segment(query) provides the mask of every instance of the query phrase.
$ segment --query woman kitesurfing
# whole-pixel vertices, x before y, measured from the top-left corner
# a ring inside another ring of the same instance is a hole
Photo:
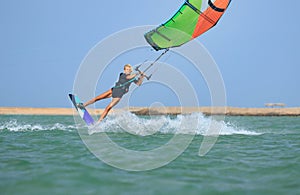
[[[137,73],[132,74],[132,68],[130,64],[125,64],[123,73],[120,73],[118,82],[116,82],[115,86],[103,93],[90,100],[83,104],[81,103],[80,103],[76,106],[82,109],[89,105],[94,103],[100,100],[113,97],[112,98],[111,102],[107,105],[105,109],[101,115],[98,121],[99,122],[101,122],[107,115],[112,108],[119,103],[119,102],[125,93],[126,94],[129,90],[130,85],[134,82],[135,84],[139,86],[142,84],[143,80],[146,75],[145,75],[140,71]],[[137,78],[135,78],[139,75],[141,75]]]

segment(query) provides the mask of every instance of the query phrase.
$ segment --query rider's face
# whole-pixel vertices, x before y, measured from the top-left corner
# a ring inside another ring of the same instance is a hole
[[[127,74],[131,74],[132,70],[131,67],[125,67],[124,71],[126,75]]]

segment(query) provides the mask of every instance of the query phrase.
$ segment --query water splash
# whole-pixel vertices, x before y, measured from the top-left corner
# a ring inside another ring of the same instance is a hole
[[[123,113],[110,115],[108,118],[92,128],[89,129],[89,134],[91,135],[95,133],[108,132],[124,132],[129,133],[135,135],[145,136],[152,135],[156,133],[169,134],[185,134],[206,135],[210,135],[208,131],[209,128],[214,128],[214,126],[219,128],[219,135],[231,135],[235,134],[250,135],[258,135],[262,134],[252,131],[246,130],[242,128],[236,127],[230,124],[223,121],[217,121],[212,119],[212,117],[206,117],[201,113],[195,113],[186,115],[168,116],[164,115],[160,116],[137,116],[129,112],[125,112]]]
[[[260,135],[264,133],[259,132],[259,133],[252,130],[247,130],[229,123],[230,122],[219,121],[213,120],[212,117],[207,117],[200,113],[196,113],[185,115],[170,116],[166,115],[138,116],[129,112],[125,112],[117,114],[110,114],[104,121],[87,131],[91,135],[95,133],[107,132],[116,133],[127,133],[142,136],[147,136],[155,134],[181,134],[210,135],[208,129],[215,126],[219,129],[218,131],[219,135],[232,135],[236,134],[247,135]],[[77,131],[78,128],[83,129],[88,129],[83,122],[79,124],[59,122],[54,121],[50,122],[40,121],[32,121],[30,122],[25,120],[11,119],[9,120],[0,122],[0,131],[22,132],[35,131],[54,131],[58,130],[65,131]]]

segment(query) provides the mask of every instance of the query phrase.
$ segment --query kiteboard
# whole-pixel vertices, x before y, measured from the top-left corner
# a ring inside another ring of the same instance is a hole
[[[80,116],[85,122],[87,125],[88,126],[93,126],[94,124],[94,120],[91,116],[86,109],[87,108],[82,107],[82,108],[77,106],[78,104],[82,104],[82,102],[76,95],[70,94],[69,93],[69,98],[70,98],[73,104]]]

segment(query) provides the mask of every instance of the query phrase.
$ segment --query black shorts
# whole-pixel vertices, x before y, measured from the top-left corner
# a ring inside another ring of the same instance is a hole
[[[112,88],[112,97],[115,98],[122,98],[122,96],[126,93],[124,89],[120,88]]]

